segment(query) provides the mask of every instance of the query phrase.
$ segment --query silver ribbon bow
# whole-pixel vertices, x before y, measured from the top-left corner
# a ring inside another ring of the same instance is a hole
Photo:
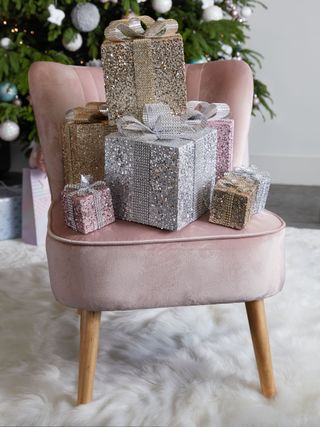
[[[224,118],[228,116],[230,112],[230,108],[228,104],[224,103],[210,103],[203,101],[197,101],[193,100],[187,102],[187,112],[186,114],[187,118],[192,120],[197,119],[205,119],[207,120],[212,119],[216,120]]]
[[[104,225],[103,208],[101,205],[101,193],[96,189],[102,185],[106,185],[104,181],[97,181],[92,184],[92,179],[91,175],[81,175],[79,184],[68,184],[64,187],[64,191],[66,191],[67,209],[72,229],[77,229],[75,220],[72,197],[76,195],[81,196],[92,194],[94,199],[94,204],[96,212],[98,226],[101,227]]]
[[[175,116],[168,105],[163,103],[157,103],[153,104],[145,104],[143,112],[143,123],[131,116],[124,116],[118,119],[117,124],[118,130],[121,135],[129,137],[137,137],[143,141],[167,140],[178,139],[194,139],[195,133],[207,127],[207,121],[203,119],[192,120],[188,120],[183,116]]]
[[[250,167],[236,167],[234,168],[234,172],[239,175],[243,175],[248,176],[253,179],[258,180],[265,178],[270,178],[270,174],[268,172],[260,171],[257,166],[253,165],[248,166]]]
[[[113,21],[109,24],[104,33],[107,40],[112,41],[122,41],[128,39],[144,38],[167,37],[171,36],[177,33],[178,27],[177,21],[173,19],[167,19],[156,21],[152,18],[148,16],[142,16],[138,17],[134,17],[129,19],[125,19]],[[146,30],[143,28],[142,23],[146,26]]]

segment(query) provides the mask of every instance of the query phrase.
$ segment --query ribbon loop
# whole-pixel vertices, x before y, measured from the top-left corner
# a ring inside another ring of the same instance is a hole
[[[207,120],[212,119],[216,120],[224,118],[228,116],[230,112],[230,108],[228,104],[224,103],[210,103],[203,101],[197,101],[193,100],[187,102],[187,109],[186,118],[193,120],[197,118],[202,118]]]
[[[110,41],[122,41],[128,39],[144,38],[167,37],[171,36],[177,33],[178,29],[178,25],[177,21],[173,19],[169,19],[158,21],[154,21],[154,19],[148,16],[142,16],[126,19],[112,21],[105,30],[105,38]],[[141,24],[146,25],[146,30],[145,30]]]
[[[188,120],[183,116],[175,116],[168,105],[163,103],[159,103],[157,104],[145,104],[143,112],[143,121],[141,122],[133,117],[131,116],[124,116],[118,119],[117,124],[118,130],[121,135],[129,137],[137,137],[142,140],[147,141],[181,139],[194,139],[194,133],[205,128],[207,124],[206,120]]]
[[[225,173],[223,177],[218,181],[219,188],[231,189],[229,188],[231,188],[241,193],[245,193],[249,191],[252,187],[253,184],[255,184],[255,181],[248,177],[247,177],[236,175],[232,172],[227,172],[229,173]]]

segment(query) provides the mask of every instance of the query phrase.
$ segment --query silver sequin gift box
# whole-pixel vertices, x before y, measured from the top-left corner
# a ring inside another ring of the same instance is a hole
[[[271,178],[269,173],[260,171],[255,165],[250,165],[252,166],[246,168],[242,167],[238,167],[234,168],[234,174],[241,176],[247,177],[255,181],[258,185],[256,197],[255,202],[252,208],[252,214],[256,214],[265,208],[266,203],[270,187],[271,182]]]
[[[195,220],[208,209],[215,178],[216,135],[215,129],[209,129],[197,124],[187,124],[179,117],[170,115],[167,106],[159,104],[145,105],[144,123],[139,122],[133,118],[127,117],[118,120],[119,133],[107,135],[105,149],[106,181],[111,189],[116,217],[120,219],[136,222],[168,230],[178,230]]]
[[[171,19],[155,22],[151,17],[143,16],[111,22],[105,31],[105,40],[101,47],[108,117],[111,123],[123,115],[131,115],[142,120],[143,108],[145,104],[162,102],[169,105],[176,115],[186,112],[186,86],[184,52],[182,37],[176,33],[178,28],[177,22]],[[141,21],[146,25],[146,30],[142,28]]]
[[[0,240],[13,239],[21,237],[21,186],[16,186],[8,187],[0,184]]]
[[[90,185],[90,179],[82,175],[80,184],[70,184],[65,186],[61,194],[61,197],[64,209],[64,217],[66,225],[74,230],[84,234],[100,229],[115,221],[112,199],[110,190],[104,181],[98,181]]]

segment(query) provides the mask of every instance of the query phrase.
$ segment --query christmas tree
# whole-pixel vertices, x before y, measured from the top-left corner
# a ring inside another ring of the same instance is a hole
[[[244,46],[248,38],[249,18],[257,5],[265,6],[258,0],[101,0],[91,1],[75,0],[0,0],[0,124],[0,139],[8,141],[19,138],[26,147],[32,139],[36,139],[36,130],[32,108],[29,101],[27,73],[30,66],[34,61],[53,61],[69,64],[100,66],[100,46],[104,37],[104,29],[110,21],[133,15],[149,15],[156,19],[161,17],[177,19],[185,45],[185,62],[194,63],[220,59],[230,59],[243,60],[250,65],[255,75],[257,68],[261,66],[262,55]],[[272,118],[274,114],[270,106],[271,100],[269,92],[265,84],[254,78],[255,95],[253,101],[253,113],[267,111]]]

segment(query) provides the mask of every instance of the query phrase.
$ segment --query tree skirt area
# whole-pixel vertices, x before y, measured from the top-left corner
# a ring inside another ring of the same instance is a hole
[[[285,288],[280,294],[266,301],[266,306],[278,393],[274,400],[267,400],[259,392],[258,379],[244,304],[238,304],[103,313],[94,398],[92,403],[75,407],[77,381],[79,338],[79,318],[75,311],[64,307],[55,302],[50,289],[45,250],[24,244],[20,240],[0,242],[0,426],[153,426],[210,427],[319,427],[320,421],[320,231],[289,228],[287,232],[287,276]]]

